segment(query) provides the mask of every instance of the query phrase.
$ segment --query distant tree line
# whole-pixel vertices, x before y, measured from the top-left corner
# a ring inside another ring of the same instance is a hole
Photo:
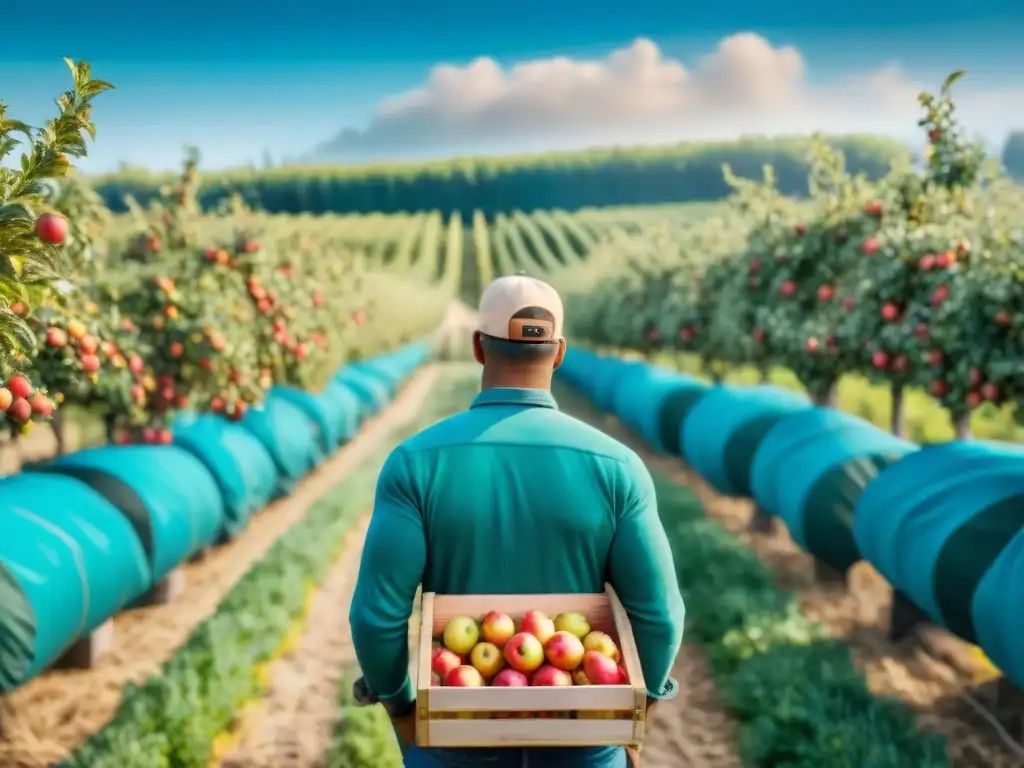
[[[418,164],[349,166],[291,166],[204,173],[198,202],[208,210],[237,192],[251,205],[271,213],[392,213],[437,210],[460,213],[465,221],[477,208],[489,216],[508,211],[558,208],[572,210],[587,207],[710,201],[726,197],[732,192],[722,173],[722,164],[729,164],[737,175],[760,179],[764,165],[773,165],[781,191],[798,197],[807,193],[808,138],[749,138],[730,142],[689,143],[667,148],[613,149],[516,157],[468,158]],[[863,172],[873,179],[885,175],[894,161],[909,159],[909,149],[897,141],[873,136],[853,135],[830,138],[828,142],[844,153],[851,172]],[[125,211],[124,195],[129,194],[145,206],[170,179],[129,169],[124,172],[95,178],[94,186],[111,210]]]

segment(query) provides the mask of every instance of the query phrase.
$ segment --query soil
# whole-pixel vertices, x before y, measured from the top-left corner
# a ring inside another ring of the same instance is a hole
[[[654,454],[613,417],[600,415],[585,407],[573,407],[575,416],[586,419],[636,450],[652,468],[658,469],[694,491],[708,514],[755,551],[771,570],[778,585],[797,594],[804,614],[826,626],[832,635],[850,646],[855,663],[865,674],[872,693],[902,700],[916,713],[920,727],[944,734],[953,763],[960,768],[1024,768],[1024,746],[1016,742],[990,713],[991,705],[978,689],[991,686],[977,663],[972,663],[963,643],[932,627],[899,643],[889,642],[887,609],[893,590],[867,563],[859,563],[850,574],[848,587],[815,581],[813,559],[801,550],[780,523],[768,534],[750,532],[755,505],[749,500],[721,496],[678,459]]]
[[[294,493],[255,514],[245,531],[228,546],[214,549],[200,561],[181,565],[186,578],[184,592],[168,604],[124,612],[114,617],[114,649],[92,669],[50,671],[0,699],[0,766],[7,768],[43,768],[64,758],[110,719],[120,703],[123,686],[129,682],[141,683],[157,671],[202,620],[211,615],[232,586],[265,554],[276,540],[305,514],[306,509],[371,454],[390,433],[414,418],[430,391],[438,374],[438,366],[427,366],[415,375],[387,410],[366,425],[354,439],[317,470],[299,484]]]
[[[339,686],[344,670],[356,661],[348,626],[348,611],[358,571],[360,554],[369,521],[368,517],[349,534],[342,554],[313,598],[306,630],[295,651],[271,665],[269,691],[238,725],[237,731],[242,736],[238,746],[219,763],[220,768],[308,768],[315,765],[331,746],[338,705]]]

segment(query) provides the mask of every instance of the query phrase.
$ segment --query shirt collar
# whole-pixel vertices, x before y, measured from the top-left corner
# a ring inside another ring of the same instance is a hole
[[[554,409],[558,409],[558,405],[550,392],[546,390],[534,389],[499,387],[487,389],[480,392],[473,401],[470,407],[473,408],[490,405],[510,405],[526,407],[540,407]]]

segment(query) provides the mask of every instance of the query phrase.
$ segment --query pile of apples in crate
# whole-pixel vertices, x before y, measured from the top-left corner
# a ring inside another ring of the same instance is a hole
[[[476,687],[489,685],[497,687],[597,685],[629,685],[628,676],[620,663],[620,652],[614,640],[606,633],[592,630],[587,617],[579,612],[561,613],[553,620],[543,612],[534,610],[525,613],[518,628],[510,615],[496,611],[488,612],[479,623],[471,617],[457,616],[446,623],[441,640],[436,640],[432,654],[432,684],[457,687]]]

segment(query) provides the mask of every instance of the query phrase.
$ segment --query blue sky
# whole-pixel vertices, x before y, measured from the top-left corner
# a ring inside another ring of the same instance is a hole
[[[933,84],[952,68],[966,68],[979,105],[1015,99],[1024,89],[1024,4],[1017,0],[934,1],[866,0],[856,3],[823,3],[819,0],[740,0],[732,3],[578,0],[520,0],[491,7],[476,0],[343,2],[330,3],[218,0],[200,5],[95,0],[62,10],[44,31],[37,9],[23,2],[4,10],[5,26],[25,31],[0,45],[0,97],[11,105],[13,115],[37,124],[51,112],[51,100],[70,82],[61,57],[87,58],[98,77],[112,81],[119,89],[98,99],[94,117],[101,132],[84,169],[112,170],[121,160],[154,168],[176,167],[184,142],[199,144],[211,168],[259,161],[265,149],[276,157],[298,157],[346,128],[366,129],[382,99],[422,86],[438,63],[465,65],[477,56],[493,57],[502,67],[554,56],[599,60],[639,37],[650,38],[665,58],[680,60],[689,72],[725,38],[743,32],[754,32],[778,49],[792,45],[804,61],[806,87],[824,95],[850,73],[866,73],[897,62],[906,78]],[[543,136],[555,130],[495,130],[495,122],[478,124],[485,136],[445,125],[431,138],[433,105],[408,113],[407,134],[390,127],[385,138],[342,142],[340,152],[359,153],[361,158],[457,154],[461,151],[512,151],[544,148]],[[636,129],[627,117],[593,113],[609,124],[591,137],[625,143],[672,136],[682,113],[665,113],[665,129],[653,135]],[[745,124],[717,114],[693,129],[693,135],[723,133]],[[557,145],[592,139],[573,122]],[[983,124],[989,114],[980,106],[975,111]],[[1001,122],[991,129],[998,135],[1010,124]],[[416,137],[405,152],[402,136]],[[765,120],[772,125],[772,107],[765,107]],[[544,119],[560,124],[549,108]],[[841,108],[826,104],[821,113]],[[982,98],[1003,91],[1012,95]]]

